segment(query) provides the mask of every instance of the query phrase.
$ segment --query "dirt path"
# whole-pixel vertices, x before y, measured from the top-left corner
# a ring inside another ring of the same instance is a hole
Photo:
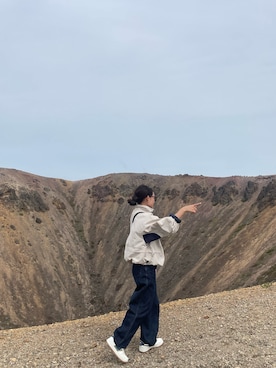
[[[197,298],[172,302],[161,306],[160,335],[164,340],[164,345],[160,348],[144,354],[138,352],[139,337],[138,333],[125,351],[131,360],[125,365],[119,362],[106,345],[105,340],[121,322],[125,312],[111,313],[102,316],[44,326],[0,331],[0,368],[10,367],[23,368],[31,367],[102,368],[125,366],[133,367],[184,368],[276,368],[276,282],[274,284],[220,293]]]

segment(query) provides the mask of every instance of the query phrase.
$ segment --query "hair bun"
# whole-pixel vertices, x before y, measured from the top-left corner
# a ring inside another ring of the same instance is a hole
[[[133,206],[137,204],[137,202],[135,200],[131,199],[129,199],[128,202],[131,206]]]

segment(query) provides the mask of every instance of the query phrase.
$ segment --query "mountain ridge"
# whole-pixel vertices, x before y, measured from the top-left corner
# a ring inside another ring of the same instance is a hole
[[[154,212],[161,217],[175,211],[181,203],[203,202],[196,216],[187,215],[184,219],[179,232],[163,241],[166,257],[166,264],[158,270],[158,287],[161,302],[197,296],[274,281],[276,277],[275,263],[276,259],[276,176],[240,177],[220,178],[184,175],[168,176],[145,174],[111,174],[97,178],[74,181],[43,177],[13,169],[0,169],[0,216],[1,222],[0,245],[0,267],[2,296],[0,302],[0,328],[8,328],[37,325],[101,314],[125,309],[134,286],[131,276],[130,267],[123,259],[124,243],[128,233],[130,209],[127,202],[136,186],[142,183],[152,186],[158,198]]]

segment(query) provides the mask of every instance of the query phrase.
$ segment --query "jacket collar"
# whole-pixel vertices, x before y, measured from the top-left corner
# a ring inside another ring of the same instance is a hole
[[[139,211],[151,213],[155,210],[154,209],[150,207],[145,205],[140,205],[138,203],[133,211],[134,213],[141,212]]]

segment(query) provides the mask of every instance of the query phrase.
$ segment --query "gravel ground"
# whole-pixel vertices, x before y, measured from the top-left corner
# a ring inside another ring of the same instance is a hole
[[[126,364],[120,363],[110,350],[105,341],[119,324],[124,316],[124,312],[115,313],[73,321],[34,327],[0,331],[0,368],[17,367],[23,368],[32,367],[50,368],[55,367],[93,367],[102,368],[126,366],[132,367],[189,368],[276,368],[276,283],[266,285],[220,293],[197,298],[175,301],[161,306],[160,330],[159,336],[164,339],[164,345],[158,349],[154,349],[146,353],[138,352],[139,336],[138,332],[125,351],[131,360]]]

